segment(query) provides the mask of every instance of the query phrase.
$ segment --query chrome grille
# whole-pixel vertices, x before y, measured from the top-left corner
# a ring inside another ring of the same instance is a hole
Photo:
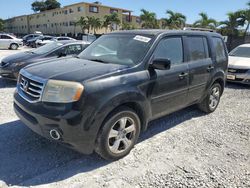
[[[228,68],[228,72],[233,73],[245,73],[249,70],[247,69],[240,69]]]
[[[35,102],[40,100],[42,95],[44,84],[44,83],[39,81],[32,78],[29,78],[21,74],[20,73],[19,82],[19,87],[21,91],[21,93],[19,92],[20,95],[27,100],[31,102]]]

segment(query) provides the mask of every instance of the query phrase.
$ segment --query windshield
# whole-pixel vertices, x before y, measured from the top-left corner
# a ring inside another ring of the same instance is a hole
[[[250,58],[250,47],[238,47],[236,48],[229,53],[229,56],[245,57],[246,57]]]
[[[124,34],[115,34],[111,35],[104,35],[98,39],[82,52],[79,56],[80,58],[95,61],[106,63],[118,64],[130,66],[133,66],[139,63],[145,55],[149,48],[153,40],[152,41],[152,36],[148,35],[144,35]]]
[[[58,42],[53,42],[48,44],[47,44],[43,46],[31,51],[33,53],[38,54],[40,55],[45,54],[52,51],[60,46],[64,45],[63,44]]]

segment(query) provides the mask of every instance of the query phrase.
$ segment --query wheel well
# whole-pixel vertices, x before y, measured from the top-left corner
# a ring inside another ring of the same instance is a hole
[[[142,108],[138,103],[134,102],[125,102],[127,103],[123,103],[118,106],[115,108],[110,112],[108,114],[104,121],[106,120],[106,119],[112,112],[121,107],[124,106],[128,107],[135,111],[139,117],[141,122],[141,129],[142,131],[146,130],[147,123],[146,122],[145,114]]]
[[[217,78],[213,83],[212,85],[216,83],[220,84],[220,85],[222,89],[222,94],[224,90],[224,84],[225,86],[224,80],[221,78]]]

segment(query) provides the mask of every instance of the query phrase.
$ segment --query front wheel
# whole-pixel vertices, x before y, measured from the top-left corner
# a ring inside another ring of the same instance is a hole
[[[140,120],[138,116],[135,111],[130,108],[126,107],[121,107],[116,110],[109,115],[104,124],[98,136],[97,140],[96,149],[95,149],[98,154],[105,159],[110,160],[116,160],[121,158],[127,155],[131,150],[137,141],[140,133],[140,129],[141,125]]]
[[[209,90],[209,91],[205,99],[199,104],[198,105],[199,109],[207,113],[210,113],[215,111],[218,106],[219,102],[220,102],[220,98],[222,93],[222,89],[220,84],[216,83],[214,84],[213,84]]]
[[[11,50],[17,50],[18,49],[18,45],[16,44],[11,44],[10,47]]]

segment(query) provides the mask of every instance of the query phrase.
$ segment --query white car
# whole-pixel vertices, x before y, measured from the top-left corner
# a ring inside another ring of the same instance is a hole
[[[9,34],[1,34],[0,32],[0,49],[9,49],[16,50],[21,46],[23,46],[23,40],[21,39],[16,38],[16,37]]]
[[[48,40],[37,40],[36,42],[36,46],[43,46],[43,45],[57,41],[61,41],[70,40],[74,41],[75,39],[68,37],[53,37],[52,39]]]
[[[232,82],[236,82],[244,84],[250,84],[250,44],[244,44],[237,47],[229,53],[229,63],[228,68],[227,81]]]

